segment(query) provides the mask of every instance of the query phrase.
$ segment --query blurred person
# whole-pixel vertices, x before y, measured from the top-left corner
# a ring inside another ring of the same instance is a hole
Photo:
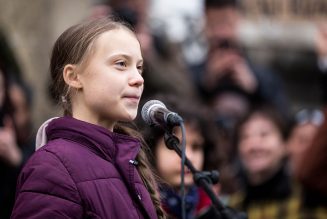
[[[310,158],[307,158],[308,154],[307,153],[313,149],[314,149],[317,136],[320,129],[324,123],[325,119],[323,112],[317,109],[302,109],[296,114],[295,119],[295,124],[292,130],[287,144],[289,153],[289,158],[291,171],[295,186],[299,197],[301,201],[299,204],[300,208],[301,218],[327,218],[327,201],[326,196],[317,191],[299,180],[303,170],[303,163],[306,165],[311,164]],[[313,173],[314,177],[318,177],[314,171]],[[313,159],[319,159],[319,156],[317,156]]]
[[[216,123],[221,131],[224,133],[226,139],[229,144],[227,148],[228,152],[228,159],[232,164],[236,158],[237,151],[233,143],[233,140],[235,136],[235,128],[240,119],[246,115],[251,107],[251,102],[248,94],[243,91],[243,90],[236,87],[230,87],[228,88],[221,88],[217,94],[211,99],[209,104],[212,108],[214,115]]]
[[[15,187],[17,178],[22,165],[25,158],[23,151],[23,146],[19,144],[19,142],[17,138],[18,134],[16,131],[16,129],[13,112],[15,111],[15,107],[13,104],[9,94],[9,76],[6,71],[4,65],[0,62],[0,171],[1,175],[0,186],[0,218],[9,218],[13,207],[15,194]]]
[[[201,64],[197,65],[189,66],[193,75],[193,79],[204,99],[211,99],[220,92],[222,88],[236,87],[249,95],[251,102],[258,103],[268,103],[276,106],[279,111],[286,117],[288,116],[288,104],[286,96],[283,90],[282,82],[276,74],[269,69],[256,65],[250,61],[238,39],[238,32],[241,19],[241,15],[239,5],[237,0],[205,0],[205,21],[204,30],[208,44],[208,49],[207,56]]]
[[[238,154],[240,161],[240,187],[239,191],[232,195],[229,202],[230,206],[240,210],[244,210],[248,214],[248,218],[254,219],[259,218],[271,219],[274,218],[297,218],[299,209],[298,206],[299,199],[294,195],[293,191],[291,178],[286,165],[287,152],[285,143],[288,135],[288,125],[278,111],[270,106],[257,106],[250,111],[240,122],[237,129],[237,142]]]
[[[298,168],[302,161],[302,157],[305,156],[304,152],[311,146],[314,139],[320,127],[324,121],[324,116],[323,112],[318,109],[302,109],[295,114],[294,123],[289,137],[287,141],[287,149],[288,149],[290,165],[292,173],[295,173],[300,171]]]
[[[149,166],[140,134],[129,126],[130,122],[135,119],[144,83],[142,75],[143,61],[139,42],[134,33],[127,25],[107,18],[98,19],[85,21],[70,27],[60,35],[53,47],[50,64],[50,70],[52,82],[51,89],[55,99],[62,104],[64,111],[64,117],[50,119],[41,126],[37,135],[36,151],[28,161],[21,172],[17,185],[17,195],[11,219],[26,218],[152,218],[166,218],[161,208],[154,178]]]
[[[304,192],[304,206],[308,207],[309,209],[323,207],[325,210],[325,217],[327,214],[327,176],[326,172],[327,164],[326,162],[327,140],[326,134],[327,126],[326,118],[323,123],[320,127],[312,141],[310,145],[302,152],[301,161],[296,169],[295,174],[296,179],[300,182],[303,188]],[[327,111],[325,108],[324,113],[325,119],[327,115]]]
[[[9,219],[14,203],[16,182],[19,172],[27,159],[32,152],[26,144],[22,142],[20,137],[22,133],[19,129],[19,125],[15,119],[15,115],[18,110],[14,99],[13,101],[11,93],[12,83],[12,79],[21,77],[21,73],[22,73],[8,41],[4,31],[0,30],[0,172],[1,176],[0,187],[0,219]]]
[[[18,144],[26,146],[28,150],[32,147],[34,151],[34,147],[35,141],[34,143],[35,136],[31,113],[33,100],[32,91],[28,84],[21,79],[11,79],[10,83],[9,94],[14,109],[13,112],[13,119],[16,127]]]
[[[207,109],[201,105],[197,104],[195,99],[190,100],[186,98],[180,99],[172,95],[167,95],[159,94],[152,97],[163,102],[167,108],[172,110],[177,113],[183,118],[186,131],[186,155],[197,170],[217,170],[223,165],[224,159],[224,151],[217,139],[218,132],[214,132],[216,127],[210,117]],[[181,182],[181,159],[177,153],[173,150],[168,149],[165,143],[164,138],[165,130],[159,127],[144,127],[143,131],[145,139],[151,150],[153,155],[151,161],[159,177],[162,181],[160,189],[163,207],[170,218],[182,218],[181,195],[179,190]],[[185,179],[186,195],[185,199],[186,205],[186,219],[201,217],[202,218],[212,218],[211,200],[205,192],[194,183],[192,174],[185,166]],[[181,143],[182,135],[180,127],[175,127],[172,132],[178,137]],[[213,190],[218,194],[220,190],[220,183],[213,186]]]
[[[327,137],[326,133],[327,127],[327,120],[324,119],[310,145],[304,151],[295,174],[296,179],[300,182],[304,192],[303,197],[303,204],[310,212],[314,212],[316,213],[311,215],[321,215],[321,218],[327,218],[327,176],[326,172],[327,166]],[[327,22],[318,25],[315,41],[316,51],[318,63],[321,71],[322,80],[321,81],[323,93],[323,110],[324,118],[327,118],[327,110],[326,106],[327,100],[327,91],[326,87],[327,83],[327,75],[326,77],[327,68]]]
[[[247,114],[251,107],[251,103],[247,94],[240,89],[233,87],[235,88],[228,87],[230,88],[223,88],[210,100],[209,104],[213,112],[214,119],[219,131],[221,136],[221,143],[224,147],[226,152],[226,160],[227,162],[221,170],[224,176],[229,179],[227,183],[223,183],[222,190],[222,194],[227,197],[237,191],[238,186],[236,182],[239,160],[238,162],[236,143],[235,145],[236,126],[241,118],[242,118]]]
[[[327,165],[324,152],[326,150],[326,139],[324,133],[326,129],[326,119],[325,119],[319,130],[312,143],[303,153],[304,154],[303,159],[299,166],[299,171],[295,172],[297,176],[304,185],[305,186],[312,189],[318,193],[322,194],[327,197],[327,190],[325,186],[327,182],[326,171]],[[323,92],[323,98],[322,100],[324,117],[326,118],[326,113],[327,111],[326,107],[327,103],[327,37],[327,22],[324,22],[317,24],[317,29],[314,40],[318,66],[321,72],[321,88]],[[308,166],[303,166],[306,165],[308,164]]]

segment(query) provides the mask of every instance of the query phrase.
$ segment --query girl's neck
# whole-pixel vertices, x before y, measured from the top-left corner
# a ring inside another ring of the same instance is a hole
[[[86,115],[88,114],[77,112],[73,112],[73,113],[72,117],[79,120],[83,121],[100,126],[101,126],[107,129],[112,132],[113,132],[114,127],[115,123],[107,120],[101,119],[94,117]]]

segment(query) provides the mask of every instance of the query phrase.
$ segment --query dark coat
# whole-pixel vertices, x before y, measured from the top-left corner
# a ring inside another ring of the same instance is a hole
[[[105,128],[68,117],[63,117],[52,121],[46,129],[47,137],[50,142],[34,153],[23,169],[18,180],[16,201],[12,215],[12,219],[25,218],[33,219],[38,218],[101,218],[106,219],[149,218],[153,219],[157,218],[156,213],[149,194],[143,183],[133,162],[140,149],[140,142],[132,137],[110,132]]]

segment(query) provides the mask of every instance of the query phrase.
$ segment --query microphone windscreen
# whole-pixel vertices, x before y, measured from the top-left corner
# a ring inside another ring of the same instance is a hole
[[[143,106],[141,112],[142,119],[148,124],[151,125],[153,123],[152,120],[151,115],[150,113],[154,106],[155,107],[159,107],[166,108],[166,107],[161,101],[157,100],[148,100]]]

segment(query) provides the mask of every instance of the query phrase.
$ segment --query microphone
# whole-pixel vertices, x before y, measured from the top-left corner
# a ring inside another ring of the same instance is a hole
[[[157,125],[155,126],[160,126],[164,128],[171,128],[175,126],[179,126],[183,121],[183,120],[177,113],[169,111],[166,107],[161,101],[157,100],[150,100],[144,104],[142,108],[141,114],[143,119],[148,125],[152,126]]]

